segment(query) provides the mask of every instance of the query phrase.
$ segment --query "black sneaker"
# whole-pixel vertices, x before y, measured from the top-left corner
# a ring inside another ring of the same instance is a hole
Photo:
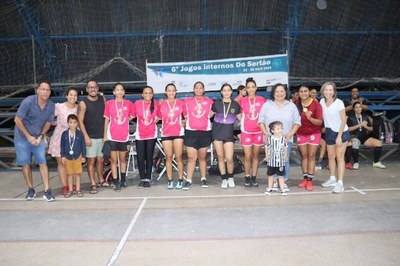
[[[26,200],[29,201],[33,200],[36,196],[36,194],[34,188],[29,188],[26,196]]]
[[[204,188],[208,188],[208,183],[206,179],[202,179],[201,182],[201,187]]]
[[[144,183],[146,182],[141,180],[138,185],[137,188],[142,189],[140,188],[144,188]]]
[[[127,186],[127,182],[125,181],[121,181],[121,187],[126,188]]]
[[[55,200],[55,198],[52,194],[50,189],[48,189],[44,192],[43,199],[44,199],[49,202],[51,202]]]
[[[121,190],[121,182],[117,180],[114,180],[115,186],[114,191],[120,192]]]
[[[251,186],[258,187],[258,182],[256,180],[256,176],[251,176],[250,183],[251,181]]]
[[[250,187],[251,185],[251,180],[250,176],[245,176],[245,181],[244,186],[246,187]]]
[[[150,181],[144,181],[144,185],[142,186],[146,189],[148,189],[152,186],[151,185]]]
[[[192,183],[188,181],[186,181],[184,187],[181,189],[185,190],[189,190],[191,187]]]

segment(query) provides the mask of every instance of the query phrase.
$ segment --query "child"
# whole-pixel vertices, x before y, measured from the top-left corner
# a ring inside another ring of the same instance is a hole
[[[62,162],[66,165],[66,169],[68,189],[68,193],[64,195],[65,199],[71,197],[73,193],[73,182],[72,178],[74,174],[76,178],[76,191],[78,198],[83,196],[81,189],[81,183],[82,163],[85,163],[86,159],[86,146],[84,137],[81,131],[77,130],[78,124],[78,117],[74,114],[70,114],[67,118],[67,122],[69,129],[64,131],[61,136],[61,150],[60,154],[62,158]]]
[[[269,127],[271,134],[268,138],[268,142],[266,146],[266,152],[268,160],[267,164],[268,186],[264,194],[271,194],[272,190],[275,173],[279,178],[279,184],[280,190],[282,195],[287,195],[287,191],[284,187],[284,180],[283,176],[285,175],[285,162],[288,157],[288,146],[285,141],[285,137],[282,135],[283,131],[283,123],[279,121],[275,121],[271,123],[270,122]]]

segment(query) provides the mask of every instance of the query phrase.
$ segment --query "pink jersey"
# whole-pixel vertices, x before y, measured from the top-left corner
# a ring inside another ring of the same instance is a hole
[[[247,96],[240,100],[240,104],[242,116],[241,121],[241,131],[250,134],[254,134],[259,133],[262,131],[259,127],[258,122],[260,111],[263,105],[266,101],[263,97],[259,96],[254,97],[250,98]]]
[[[199,98],[192,97],[185,100],[186,109],[183,114],[187,119],[186,125],[186,129],[190,130],[199,131],[207,131],[211,130],[211,123],[209,117],[213,101],[207,97],[203,97]]]
[[[169,102],[168,100],[163,100],[159,107],[158,113],[158,117],[162,119],[161,137],[181,136],[185,135],[184,134],[184,129],[182,126],[182,114],[185,108],[184,101],[177,99],[173,102]]]
[[[142,100],[137,100],[133,105],[133,109],[132,116],[137,117],[136,136],[136,140],[141,140],[157,138],[157,128],[156,121],[158,118],[157,114],[159,106],[157,101],[154,101],[154,111],[150,114],[150,102],[145,102]]]
[[[110,100],[106,102],[104,113],[104,117],[108,118],[110,120],[107,131],[107,136],[108,140],[120,142],[124,142],[128,141],[129,137],[129,121],[133,107],[133,104],[128,100],[123,99],[123,102],[117,102],[114,100]]]

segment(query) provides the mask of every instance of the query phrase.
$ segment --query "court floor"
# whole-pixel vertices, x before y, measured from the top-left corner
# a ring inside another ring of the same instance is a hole
[[[334,194],[320,185],[329,174],[325,169],[317,171],[314,184],[315,190],[311,192],[295,187],[300,180],[300,167],[291,167],[290,191],[287,197],[279,194],[263,195],[266,184],[265,168],[259,168],[259,188],[244,188],[242,175],[236,177],[236,188],[224,190],[220,188],[221,181],[215,176],[209,177],[210,188],[201,188],[199,178],[195,179],[193,187],[190,191],[167,190],[164,177],[148,190],[136,188],[137,178],[130,176],[128,188],[118,192],[102,187],[97,195],[90,195],[87,174],[83,175],[85,197],[64,199],[60,194],[60,186],[56,170],[52,168],[50,172],[52,190],[56,195],[56,202],[48,203],[42,199],[43,190],[38,172],[33,173],[38,197],[33,201],[25,201],[26,190],[21,171],[0,171],[0,260],[2,265],[34,265],[51,264],[76,265],[276,265],[400,265],[400,164],[391,161],[385,170],[376,169],[366,164],[361,164],[361,170],[346,171],[345,190],[343,194]]]

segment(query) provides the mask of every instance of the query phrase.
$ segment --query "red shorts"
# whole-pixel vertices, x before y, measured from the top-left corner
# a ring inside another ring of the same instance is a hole
[[[263,133],[262,132],[253,134],[246,133],[242,131],[241,134],[241,144],[244,146],[250,146],[254,145],[256,146],[260,146],[264,145]]]
[[[297,145],[303,145],[307,144],[314,145],[319,145],[321,138],[321,133],[313,133],[315,134],[305,135],[297,134]]]

